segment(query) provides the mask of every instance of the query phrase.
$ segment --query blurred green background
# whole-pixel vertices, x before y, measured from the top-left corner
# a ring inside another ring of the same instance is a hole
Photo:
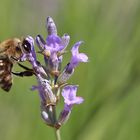
[[[140,140],[140,57],[140,0],[66,0],[29,0],[17,0],[13,1],[7,0],[0,2],[0,41],[13,37],[19,37],[29,35],[34,37],[38,34],[46,35],[45,22],[47,16],[52,16],[57,26],[59,35],[63,35],[63,33],[68,33],[71,37],[71,41],[68,50],[77,41],[82,40],[86,43],[79,48],[89,56],[89,63],[79,65],[69,82],[73,84],[79,84],[78,95],[84,97],[85,101],[82,105],[78,105],[73,108],[70,120],[61,129],[62,140]],[[55,140],[54,130],[45,125],[40,116],[40,107],[39,98],[37,92],[30,91],[30,86],[36,83],[35,78],[20,78],[14,77],[14,84],[9,94],[0,89],[0,140],[36,140],[40,139],[49,140]],[[69,57],[65,60],[64,64],[68,61]]]

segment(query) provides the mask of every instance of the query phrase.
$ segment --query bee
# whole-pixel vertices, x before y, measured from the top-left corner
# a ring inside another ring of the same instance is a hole
[[[22,55],[21,44],[21,40],[17,38],[12,38],[14,39],[9,39],[4,41],[0,43],[0,87],[4,90],[8,92],[11,88],[13,79],[12,76],[12,72],[13,64],[14,64],[19,61],[20,61],[20,59]]]

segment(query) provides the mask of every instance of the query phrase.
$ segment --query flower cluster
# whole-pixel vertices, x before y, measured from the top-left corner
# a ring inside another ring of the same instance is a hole
[[[34,86],[32,86],[32,90],[38,90],[41,103],[41,115],[46,124],[53,127],[58,128],[67,121],[70,115],[72,108],[74,104],[80,104],[84,101],[82,97],[77,97],[76,94],[78,86],[76,85],[69,85],[67,82],[74,72],[74,70],[79,63],[81,62],[85,62],[89,61],[87,55],[83,53],[79,53],[79,49],[80,45],[84,42],[80,41],[76,43],[75,43],[71,50],[72,57],[64,69],[61,69],[61,65],[63,60],[63,54],[67,53],[66,52],[66,49],[68,45],[70,40],[70,36],[68,34],[64,34],[61,38],[57,34],[57,29],[55,24],[52,18],[48,16],[46,24],[48,35],[45,41],[41,35],[37,35],[35,39],[35,40],[30,36],[28,36],[23,40],[22,49],[24,55],[22,56],[21,60],[25,62],[25,60],[30,62],[32,66],[32,71],[33,73],[36,77],[38,84]],[[64,107],[61,112],[60,111],[58,118],[56,115],[56,106],[60,99],[61,94],[64,99]],[[37,60],[36,53],[34,47],[35,42],[39,49],[39,53],[43,55],[44,59],[45,65],[43,65]]]

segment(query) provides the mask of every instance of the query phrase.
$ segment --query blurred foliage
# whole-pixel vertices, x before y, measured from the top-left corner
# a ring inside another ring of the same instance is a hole
[[[45,20],[46,16],[52,16],[57,24],[59,35],[61,35],[66,32],[71,36],[71,41],[68,50],[77,40],[84,40],[84,45],[82,45],[80,49],[88,54],[89,58],[89,64],[81,64],[76,70],[74,75],[69,82],[73,84],[79,84],[78,95],[85,97],[85,102],[81,105],[74,106],[70,119],[67,124],[63,126],[61,130],[62,140],[113,140],[136,140],[140,139],[140,112],[139,108],[140,102],[140,54],[139,56],[140,50],[140,23],[140,1],[138,0],[68,0],[62,0],[50,2],[45,0],[37,1],[16,0],[14,1],[7,0],[0,2],[0,17],[1,21],[0,30],[1,33],[0,40],[14,36],[22,36],[30,34],[34,36],[40,33],[46,36],[45,27]],[[44,125],[40,117],[39,99],[37,93],[31,92],[29,89],[35,82],[34,78],[19,78],[15,77],[14,79],[15,83],[9,95],[0,90],[0,139],[5,140],[27,140],[31,139],[36,140],[41,139],[52,140],[55,138],[52,129]]]

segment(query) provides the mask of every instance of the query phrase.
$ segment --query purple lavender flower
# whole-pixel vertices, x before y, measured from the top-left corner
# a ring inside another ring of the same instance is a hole
[[[80,104],[84,101],[82,97],[76,97],[76,94],[78,86],[72,85],[67,85],[69,86],[65,86],[62,91],[62,95],[64,99],[65,106],[65,110],[71,110],[73,105],[76,104]]]
[[[38,82],[38,86],[32,86],[32,90],[38,90],[39,92],[40,97],[41,101],[42,107],[47,106],[49,106],[51,103],[51,105],[55,105],[56,103],[56,98],[52,91],[51,87],[48,80],[44,79],[39,75],[37,77]]]
[[[62,38],[57,35],[57,29],[55,24],[52,18],[50,17],[48,17],[47,20],[46,24],[48,33],[48,36],[46,40],[46,43],[48,47],[45,48],[49,50],[53,53],[54,52],[62,51],[67,45],[68,45],[70,37],[68,36],[70,35],[64,34]]]
[[[80,104],[85,100],[81,97],[76,97],[76,94],[78,86],[74,85],[67,85],[69,86],[65,86],[62,91],[62,95],[64,99],[64,103],[65,103],[63,111],[61,112],[58,120],[58,123],[60,126],[66,122],[69,118],[72,108],[74,104]]]
[[[82,53],[79,53],[79,46],[84,42],[80,41],[78,42],[72,47],[71,51],[72,53],[72,57],[68,66],[66,70],[68,73],[71,73],[76,66],[81,62],[88,62],[88,58],[86,54]]]
[[[61,39],[57,34],[57,31],[56,26],[52,18],[50,17],[47,18],[47,22],[46,26],[47,25],[48,36],[46,40],[46,41],[43,39],[41,35],[38,35],[36,38],[36,42],[38,46],[41,51],[41,52],[44,56],[45,63],[47,64],[49,70],[53,73],[54,72],[57,76],[60,69],[60,66],[62,62],[62,56],[61,56],[63,53],[68,44],[70,39],[69,35],[66,34],[65,33]]]
[[[63,71],[59,76],[58,78],[58,82],[60,85],[66,83],[67,81],[72,75],[76,66],[81,62],[88,62],[88,58],[86,54],[82,53],[79,53],[79,46],[84,42],[80,41],[78,42],[73,46],[71,50],[72,53],[72,57],[70,61],[67,65]]]

